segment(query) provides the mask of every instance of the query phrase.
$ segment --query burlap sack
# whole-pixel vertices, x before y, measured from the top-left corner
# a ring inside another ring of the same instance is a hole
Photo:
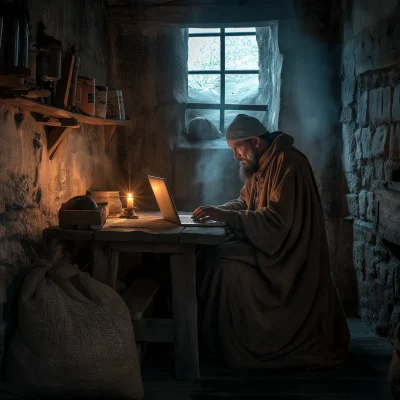
[[[7,353],[5,369],[7,385],[20,395],[44,398],[52,397],[57,398],[68,397],[83,398],[87,397],[123,399],[140,399],[144,397],[143,388],[130,315],[126,305],[114,290],[80,271],[77,266],[65,265],[55,270],[50,266],[45,264],[37,267],[26,276],[18,302],[18,324],[17,329],[11,340]]]

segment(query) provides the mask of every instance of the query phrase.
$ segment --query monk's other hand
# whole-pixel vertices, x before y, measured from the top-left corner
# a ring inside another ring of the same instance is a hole
[[[226,220],[227,211],[221,209],[217,207],[211,206],[202,206],[196,209],[195,209],[192,215],[193,220],[197,222],[205,222],[210,221],[225,222]]]

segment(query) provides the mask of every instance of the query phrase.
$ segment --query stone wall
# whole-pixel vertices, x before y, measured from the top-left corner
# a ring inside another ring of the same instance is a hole
[[[353,259],[357,282],[358,312],[362,319],[379,334],[391,336],[400,316],[398,277],[400,262],[380,238],[372,235],[371,231],[374,214],[374,196],[372,185],[374,180],[393,180],[395,171],[400,167],[400,74],[399,53],[395,46],[400,35],[400,14],[395,10],[396,2],[392,1],[377,2],[372,0],[364,2],[358,1],[345,2],[344,41],[342,56],[342,110],[341,115],[343,144],[342,155],[343,182],[349,220],[353,220]]]
[[[179,134],[184,131],[185,113],[187,98],[187,35],[184,29],[172,27],[160,27],[110,23],[111,50],[110,59],[110,84],[123,89],[126,110],[134,124],[125,130],[124,135],[118,136],[118,155],[120,167],[120,186],[134,189],[137,206],[144,209],[156,210],[157,206],[147,179],[147,174],[165,177],[171,187],[173,182],[174,161],[173,152]]]
[[[10,300],[13,278],[39,256],[43,256],[43,247],[41,239],[42,230],[51,225],[56,225],[58,220],[57,216],[60,205],[71,197],[84,193],[90,187],[114,189],[113,182],[115,151],[112,146],[105,152],[103,128],[85,125],[78,129],[73,129],[61,144],[53,161],[49,160],[47,151],[45,127],[35,122],[28,112],[20,113],[17,108],[2,106],[0,110],[0,277],[5,278],[9,288],[8,295]],[[98,84],[107,84],[107,48],[106,9],[103,1],[82,1],[66,0],[62,2],[31,0],[29,6],[31,17],[31,34],[36,35],[36,26],[41,18],[47,28],[47,34],[54,36],[63,42],[64,48],[76,43],[81,59],[81,67],[80,74],[95,78]]]

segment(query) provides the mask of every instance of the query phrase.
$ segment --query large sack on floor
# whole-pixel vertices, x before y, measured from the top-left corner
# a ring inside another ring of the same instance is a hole
[[[80,398],[86,397],[124,399],[139,399],[144,397],[133,329],[129,312],[121,297],[112,289],[79,270],[77,266],[66,264],[56,270],[48,265],[40,265],[27,275],[24,281],[18,303],[18,327],[10,343],[6,360],[6,382],[15,391],[26,396],[50,397],[59,398],[69,396]]]

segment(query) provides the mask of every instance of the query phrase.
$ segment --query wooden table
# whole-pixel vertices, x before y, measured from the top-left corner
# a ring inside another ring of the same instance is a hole
[[[200,378],[199,367],[197,326],[196,269],[195,245],[217,245],[223,243],[225,238],[225,229],[220,227],[185,227],[179,226],[162,219],[159,213],[141,213],[139,219],[108,219],[101,231],[89,232],[76,231],[78,240],[86,240],[91,237],[93,244],[93,277],[115,288],[118,270],[119,252],[141,252],[164,253],[170,254],[172,293],[173,319],[176,378],[181,379],[195,380]],[[60,229],[56,227],[47,229],[44,233],[47,238],[72,239],[74,231]]]

